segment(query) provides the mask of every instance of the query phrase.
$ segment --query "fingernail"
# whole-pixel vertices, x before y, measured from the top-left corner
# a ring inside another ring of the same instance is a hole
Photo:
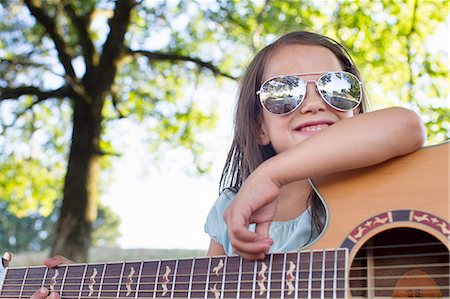
[[[57,295],[57,293],[56,292],[52,292],[50,295],[50,298],[54,299],[58,298]]]
[[[47,289],[45,287],[41,287],[39,290],[39,294],[40,293],[44,295],[48,294],[47,293]]]

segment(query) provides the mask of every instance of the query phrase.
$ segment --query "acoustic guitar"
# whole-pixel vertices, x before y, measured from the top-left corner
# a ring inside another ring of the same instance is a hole
[[[449,298],[449,271],[450,228],[449,221],[449,143],[427,147],[416,152],[375,166],[311,180],[313,187],[323,200],[326,207],[328,218],[324,231],[309,247],[298,252],[271,254],[261,261],[250,261],[237,256],[224,256],[183,259],[64,265],[49,269],[43,266],[29,267],[7,267],[9,256],[5,254],[0,272],[0,298],[29,298],[41,285],[59,293],[62,298],[97,299],[124,298]]]

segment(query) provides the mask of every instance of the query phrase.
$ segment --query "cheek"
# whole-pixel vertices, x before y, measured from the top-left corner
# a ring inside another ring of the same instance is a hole
[[[358,114],[359,112],[359,110],[351,110],[353,111],[343,112],[338,112],[336,113],[340,119],[345,119],[350,118]]]

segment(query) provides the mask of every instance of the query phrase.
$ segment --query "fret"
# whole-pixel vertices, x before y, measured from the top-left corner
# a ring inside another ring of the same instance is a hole
[[[99,298],[109,297],[109,298],[118,296],[117,295],[119,282],[120,278],[120,274],[122,271],[124,264],[122,263],[108,263],[105,267],[104,272],[101,283],[101,288],[99,292]]]
[[[270,263],[269,267],[267,287],[268,291],[267,292],[267,298],[282,298],[284,294],[284,276],[285,263],[286,255],[284,254],[275,254],[270,257]]]
[[[47,267],[31,267],[28,269],[28,273],[27,278],[24,282],[22,293],[22,297],[28,298],[37,290],[44,285],[44,281],[45,277],[47,274]]]
[[[238,257],[239,259],[239,264],[238,277],[237,290],[236,299],[240,299],[241,282],[242,276],[242,267],[243,259],[242,257]]]
[[[101,289],[102,291],[104,279],[105,275],[106,267],[107,269],[107,265],[105,262],[103,269],[100,280],[99,287],[97,295],[97,298],[100,299]],[[95,271],[94,274],[96,274]]]
[[[105,268],[105,264],[89,264],[84,271],[83,284],[80,290],[80,298],[99,298],[99,291],[103,272]]]
[[[6,271],[5,277],[3,281],[2,289],[0,293],[1,297],[8,297],[13,298],[17,297],[19,292],[20,292],[20,284],[21,286],[24,280],[27,269],[28,268],[19,268],[15,269],[7,268]]]
[[[195,266],[196,258],[194,258],[192,263],[191,272],[189,280],[189,286],[187,298],[191,298],[192,285],[193,279],[194,270]]]
[[[336,268],[335,267],[335,250],[326,250],[324,253],[324,268],[323,272],[324,272],[323,278],[324,282],[322,285],[323,285],[323,292],[324,298],[332,298],[336,299],[336,296],[334,286],[334,280]]]
[[[125,266],[125,262],[123,262],[122,265],[121,269],[120,276],[117,286],[116,298],[119,298],[120,292],[121,284],[123,277],[124,270]]]
[[[127,298],[136,297],[136,290],[139,284],[139,280],[142,262],[133,262],[129,263],[124,263],[121,275],[118,291],[118,297],[123,297]]]
[[[251,298],[254,299],[255,297],[256,288],[257,274],[258,267],[258,263],[255,259],[254,263],[253,278],[252,283],[253,281],[252,286],[251,290],[252,290]]]
[[[211,258],[211,264],[210,262],[208,281],[207,293],[205,298],[221,298],[221,293],[224,275],[226,256],[222,256],[220,257],[215,257]]]
[[[45,283],[45,279],[47,275],[49,268],[47,267],[45,267],[45,272],[42,279],[41,286],[42,287],[43,287]]]
[[[201,298],[207,296],[207,283],[209,271],[209,267],[211,258],[207,257],[203,257],[205,258],[200,258],[196,259],[193,272],[190,296],[193,298]]]
[[[235,256],[229,257],[225,260],[223,280],[222,284],[222,288],[223,298],[239,298],[239,278],[241,262],[242,258]]]
[[[23,281],[21,288],[20,286],[19,298],[22,298],[24,286],[26,283],[27,278],[29,270],[29,267],[27,267],[24,275],[24,283]]]
[[[322,261],[322,257],[323,251],[313,251],[312,253],[311,272],[311,284],[312,288],[311,293],[312,298],[322,298],[321,295],[321,280],[320,282],[321,277]]]
[[[283,262],[281,276],[281,299],[284,299],[285,287],[285,286],[286,280],[285,282],[286,274],[286,269],[287,257],[287,253],[284,253],[283,256]]]
[[[179,259],[178,262],[176,274],[176,282],[174,283],[173,298],[190,298],[189,289],[190,291],[193,266],[193,260],[187,259]]]
[[[208,296],[208,291],[210,271],[212,258],[210,256],[208,263],[207,273],[206,280],[205,288],[204,293],[204,298],[207,298]]]
[[[221,298],[227,298],[229,297],[225,297],[224,290],[225,292],[225,279],[227,271],[228,259],[228,258],[226,255],[224,259],[224,264],[222,273],[222,281],[221,294]]]
[[[62,295],[62,291],[63,292],[66,279],[68,270],[69,268],[68,264],[66,267],[66,271],[65,272],[61,283],[60,294],[61,295]]]
[[[47,272],[47,274],[44,281],[44,286],[48,288],[50,292],[56,292],[60,294],[61,296],[62,284],[63,280],[65,276],[68,266],[58,266],[60,267],[53,268],[49,268]]]
[[[326,298],[324,297],[325,291],[325,282],[326,258],[326,251],[323,251],[322,254],[322,263],[320,287],[321,292],[320,293],[320,298]]]
[[[158,285],[159,274],[161,269],[161,265],[162,261],[160,260],[159,260],[156,273],[154,283],[154,289],[153,298],[156,298],[156,293]]]
[[[298,266],[299,270],[298,275],[298,298],[311,298],[311,293],[310,295],[309,291],[311,288],[309,275],[311,271],[310,269],[312,254],[310,251],[301,251],[303,252],[299,252],[299,262]]]
[[[273,262],[274,256],[280,257],[280,255],[275,255],[271,254],[269,258],[269,263],[267,277],[267,299],[269,299],[271,298],[270,293],[271,295],[271,283],[273,267]],[[276,295],[279,296],[279,294]]]
[[[337,264],[336,266],[338,270],[337,275],[337,286],[336,288],[337,298],[347,298],[346,295],[348,291],[347,289],[348,285],[346,283],[346,277],[348,277],[348,264],[347,266],[348,251],[346,250],[339,250],[337,253]]]
[[[79,291],[78,298],[81,298],[81,294],[83,289],[83,284],[85,283],[86,275],[88,267],[87,263],[84,267],[84,268],[82,276],[81,283],[79,287]]]
[[[296,270],[295,281],[295,294],[294,298],[297,299],[299,298],[299,286],[300,274],[299,276],[300,270],[300,261],[301,263],[300,256],[301,256],[300,252],[297,252]]]
[[[43,277],[45,277],[46,273],[46,267],[29,267],[27,271],[26,277],[23,282],[21,293],[19,297],[25,298],[29,298],[33,293],[41,287],[43,286]]]
[[[173,274],[175,267],[176,261],[172,260],[162,260],[160,264],[159,271],[155,287],[155,291],[154,298],[170,297],[169,293],[169,289],[172,287],[174,274],[173,276]]]
[[[135,298],[139,297],[138,296],[138,294],[140,290],[141,279],[143,267],[144,262],[142,260],[139,264],[139,269],[138,278],[135,291]]]
[[[69,265],[64,278],[61,296],[66,299],[79,298],[80,294],[80,286],[83,282],[84,275],[87,267],[84,263],[79,265]]]
[[[137,297],[154,298],[157,277],[159,269],[160,261],[151,261],[147,262],[144,262],[142,266],[141,276],[140,277],[139,292],[137,293]]]
[[[256,261],[252,261],[239,257],[240,262],[239,269],[240,267],[239,276],[239,284],[238,282],[239,288],[239,298],[253,298],[253,292],[255,284],[256,266],[257,268]]]

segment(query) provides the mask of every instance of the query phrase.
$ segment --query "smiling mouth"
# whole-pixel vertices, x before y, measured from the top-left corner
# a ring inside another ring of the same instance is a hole
[[[331,125],[328,124],[316,124],[318,125],[314,125],[304,126],[296,129],[296,131],[303,132],[319,132],[325,129]]]

